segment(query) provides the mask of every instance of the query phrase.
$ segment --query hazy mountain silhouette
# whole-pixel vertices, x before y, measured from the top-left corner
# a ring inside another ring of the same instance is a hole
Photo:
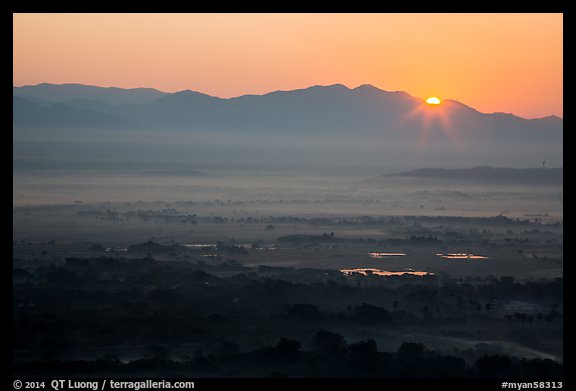
[[[13,96],[13,119],[14,129],[19,127],[28,129],[41,128],[89,128],[93,129],[110,128],[130,128],[134,125],[127,119],[111,114],[80,108],[76,108],[69,105],[59,103],[55,103],[47,107],[38,105],[27,99],[17,96]],[[106,104],[98,103],[99,107]]]
[[[546,183],[563,184],[563,168],[530,168],[518,169],[503,167],[480,166],[466,169],[422,168],[399,173],[385,175],[381,177],[410,177],[443,179],[490,182],[523,183]]]
[[[114,106],[126,104],[143,104],[151,102],[168,94],[154,89],[147,88],[124,89],[113,87],[108,88],[76,84],[55,84],[43,83],[38,85],[32,86],[13,87],[13,95],[35,100],[56,103],[68,103],[74,100],[90,100],[103,102]]]
[[[505,137],[506,132],[522,129],[525,135],[537,135],[530,132],[546,131],[546,137],[555,136],[561,133],[563,121],[557,117],[529,120],[503,113],[483,114],[459,102],[447,100],[440,105],[444,115],[435,114],[423,101],[404,92],[388,92],[369,85],[363,85],[352,90],[342,85],[318,86],[292,91],[279,91],[261,95],[246,95],[229,99],[223,99],[188,90],[170,94],[151,89],[132,89],[106,88],[69,84],[61,85],[41,84],[37,86],[15,87],[12,95],[25,98],[33,103],[43,102],[44,108],[50,102],[62,103],[69,108],[83,109],[117,116],[144,127],[172,127],[192,130],[196,128],[230,130],[238,129],[263,130],[270,132],[290,130],[305,133],[356,133],[379,134],[393,132],[417,131],[424,127],[431,131],[452,127],[460,132],[475,131],[496,131],[501,133],[498,137]],[[48,125],[40,120],[36,125],[40,127]],[[70,115],[77,116],[81,115],[71,110]],[[21,123],[15,120],[14,126],[18,127]]]
[[[432,165],[428,157],[451,157],[465,164],[508,164],[534,157],[535,161],[556,160],[556,165],[562,160],[563,120],[553,116],[531,120],[504,113],[485,114],[457,101],[445,100],[437,107],[428,106],[423,100],[400,91],[388,92],[366,84],[350,90],[344,85],[317,86],[290,91],[277,91],[262,95],[248,95],[227,99],[219,98],[188,90],[170,94],[150,89],[127,90],[76,85],[42,85],[14,88],[13,111],[14,138],[17,143],[24,129],[28,141],[37,135],[47,141],[50,128],[64,133],[81,129],[97,129],[101,131],[85,134],[93,139],[109,129],[108,138],[115,140],[114,148],[120,148],[121,142],[155,143],[154,155],[175,158],[166,146],[173,140],[177,148],[194,147],[194,153],[214,156],[205,148],[220,146],[222,159],[229,159],[245,145],[246,149],[238,159],[253,158],[256,147],[268,158],[279,158],[279,150],[284,149],[284,159],[292,161],[296,150],[300,159],[305,153],[317,160],[343,152],[352,163],[371,154],[373,163],[381,160],[384,152],[389,160],[407,160],[403,151],[410,150],[421,162],[410,161],[414,166]],[[274,146],[274,153],[265,150]]]

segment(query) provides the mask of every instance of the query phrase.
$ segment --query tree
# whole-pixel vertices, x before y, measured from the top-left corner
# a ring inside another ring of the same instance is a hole
[[[489,356],[485,356],[478,359],[475,364],[478,373],[481,377],[500,378],[509,378],[518,377],[520,373],[517,363],[509,357],[505,355],[491,355]]]
[[[354,316],[359,320],[368,322],[385,321],[390,319],[390,313],[384,308],[365,303],[362,303],[354,308]]]
[[[147,348],[147,351],[148,355],[157,360],[165,360],[167,359],[169,355],[169,351],[167,347],[163,345],[152,345]]]
[[[283,356],[291,356],[296,355],[301,350],[301,345],[300,341],[283,338],[281,338],[276,347],[276,351]]]
[[[311,304],[305,303],[298,303],[300,304],[295,304],[290,307],[287,312],[288,316],[305,320],[312,320],[321,318],[322,314],[319,309],[315,306]]]
[[[369,339],[367,340],[348,345],[348,349],[351,355],[361,356],[378,352],[377,351],[377,345],[374,339]]]
[[[424,345],[420,343],[404,342],[398,349],[396,353],[399,358],[407,359],[410,360],[423,358],[426,352],[428,351]]]
[[[562,379],[563,371],[563,365],[550,359],[535,358],[530,360],[526,359],[521,359],[519,363],[526,377],[540,380],[545,379]]]
[[[225,342],[220,346],[219,351],[219,355],[223,357],[227,357],[236,355],[240,353],[240,347],[237,343],[228,341],[229,342]]]
[[[342,335],[323,330],[319,330],[316,334],[314,341],[317,351],[327,354],[337,354],[346,350],[347,344],[343,336]]]

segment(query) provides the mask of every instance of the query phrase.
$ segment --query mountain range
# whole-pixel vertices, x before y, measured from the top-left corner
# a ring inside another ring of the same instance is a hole
[[[180,139],[185,136],[194,137],[194,143],[220,144],[229,146],[233,144],[253,145],[259,143],[267,146],[337,148],[345,150],[383,151],[418,150],[425,151],[468,152],[473,155],[483,150],[488,155],[539,153],[538,160],[562,161],[563,119],[553,116],[536,119],[527,119],[504,113],[485,114],[455,100],[446,100],[436,107],[427,105],[423,100],[401,91],[388,92],[369,85],[364,85],[351,89],[343,85],[317,86],[291,91],[277,91],[262,95],[247,95],[226,99],[188,90],[171,93],[146,88],[128,89],[95,87],[77,84],[41,84],[36,86],[13,87],[13,133],[15,142],[63,137],[63,141],[88,139],[97,140],[100,135],[121,140],[139,135],[177,134]],[[489,162],[476,160],[478,164],[485,164]]]

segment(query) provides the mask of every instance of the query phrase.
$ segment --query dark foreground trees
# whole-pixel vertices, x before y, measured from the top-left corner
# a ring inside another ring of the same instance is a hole
[[[562,365],[551,360],[513,358],[507,349],[494,350],[489,346],[477,346],[469,352],[436,345],[437,352],[419,343],[405,342],[404,334],[428,335],[445,341],[459,338],[466,341],[502,340],[561,357],[562,321],[563,285],[561,279],[521,283],[511,280],[479,281],[472,283],[457,281],[444,282],[395,279],[368,276],[358,285],[356,279],[334,279],[334,273],[324,270],[281,268],[248,268],[231,261],[211,262],[158,261],[151,257],[125,259],[101,258],[67,259],[59,265],[27,266],[14,270],[13,321],[12,343],[15,374],[21,377],[45,375],[184,376],[228,377],[339,377],[462,378],[467,377],[552,379],[561,377]],[[526,314],[529,308],[521,306],[526,300],[536,304],[536,314]]]
[[[518,359],[503,355],[485,356],[468,365],[464,359],[435,352],[418,343],[403,343],[396,352],[379,352],[375,341],[370,339],[348,344],[342,336],[325,330],[320,330],[315,334],[316,350],[302,351],[300,341],[281,338],[275,346],[268,346],[247,352],[240,352],[237,344],[228,341],[211,353],[200,349],[193,355],[176,360],[167,358],[167,350],[152,346],[148,357],[123,363],[114,357],[107,357],[92,361],[67,361],[52,359],[14,363],[15,376],[22,377],[49,376],[104,376],[127,377],[141,376],[154,377],[178,376],[187,377],[284,377],[329,378],[481,378],[553,380],[563,379],[563,365],[548,359]]]

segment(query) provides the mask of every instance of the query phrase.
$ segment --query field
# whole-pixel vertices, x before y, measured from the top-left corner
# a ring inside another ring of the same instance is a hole
[[[526,376],[526,368],[543,360],[547,376],[557,376],[548,362],[562,362],[563,199],[561,186],[507,185],[389,177],[353,172],[236,172],[217,170],[193,171],[22,171],[14,174],[13,213],[14,317],[18,331],[14,354],[20,374],[65,373],[74,362],[90,363],[79,374],[113,373],[119,376],[138,375],[140,360],[155,360],[155,371],[206,376],[259,377],[278,372],[288,376],[339,376],[327,369],[311,374],[300,366],[326,353],[321,346],[325,337],[343,349],[342,363],[353,359],[355,349],[374,351],[374,360],[397,360],[399,368],[378,374],[385,377],[407,376],[402,369],[402,350],[414,348],[428,358],[451,357],[462,362],[452,369],[458,377],[483,376],[482,358],[491,362],[501,355],[519,360],[507,374]],[[229,363],[230,354],[238,359],[271,353],[267,365],[255,359],[253,365],[235,366]],[[274,355],[288,354],[284,349],[300,356],[290,366]],[[366,376],[364,372],[348,368],[342,376]],[[65,334],[51,335],[53,329],[68,330]],[[103,368],[94,364],[103,360],[107,363]],[[203,358],[213,363],[203,367]],[[226,345],[232,352],[221,353]]]

